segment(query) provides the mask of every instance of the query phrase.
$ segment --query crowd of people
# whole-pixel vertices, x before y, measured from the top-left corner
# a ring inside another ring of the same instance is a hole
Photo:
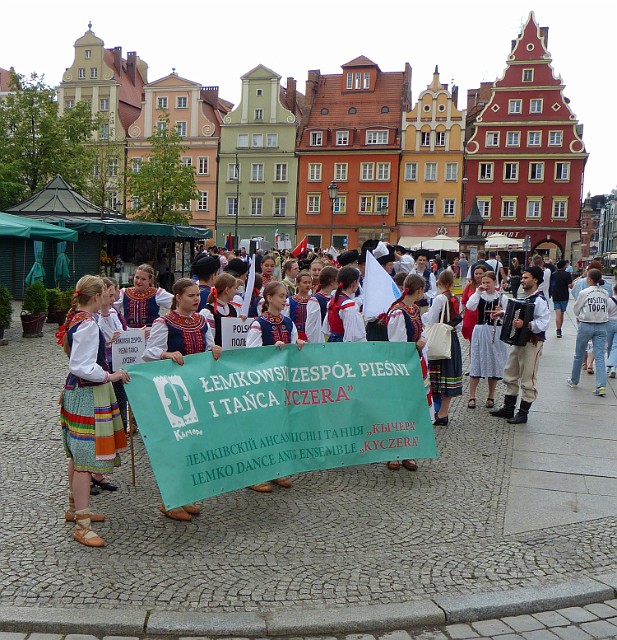
[[[69,504],[64,518],[75,523],[74,540],[92,548],[105,545],[91,527],[105,518],[89,510],[90,491],[117,489],[106,477],[119,463],[119,454],[125,447],[129,425],[125,387],[131,377],[124,370],[112,371],[111,345],[126,328],[143,328],[146,338],[145,361],[170,360],[182,367],[185,356],[208,351],[217,360],[223,351],[222,317],[251,318],[246,348],[295,346],[301,350],[305,343],[388,341],[414,343],[425,387],[427,404],[435,426],[448,426],[451,400],[463,394],[463,375],[470,375],[468,409],[477,409],[476,391],[482,379],[487,379],[488,393],[484,408],[514,424],[527,422],[529,410],[537,395],[536,378],[550,319],[549,301],[552,294],[557,318],[557,337],[562,337],[563,317],[572,290],[576,299],[574,311],[580,321],[570,386],[577,386],[583,366],[593,373],[586,349],[596,357],[597,395],[604,395],[606,382],[605,353],[609,336],[609,375],[614,377],[617,364],[617,300],[593,263],[578,280],[573,281],[567,262],[561,261],[554,267],[537,254],[524,266],[515,259],[505,268],[496,253],[480,254],[472,264],[463,253],[448,262],[424,250],[411,252],[402,247],[369,240],[360,250],[348,250],[336,256],[319,252],[298,257],[269,251],[248,256],[245,251],[224,255],[216,250],[200,252],[192,263],[192,277],[176,280],[170,293],[155,284],[155,271],[146,263],[136,269],[133,286],[120,289],[114,279],[85,276],[78,281],[71,310],[57,337],[69,357],[69,373],[60,403],[63,440],[69,463]],[[400,294],[376,319],[363,316],[366,261],[369,252],[397,286]],[[527,319],[510,319],[514,330],[527,332],[522,343],[509,347],[500,338],[510,300],[506,293],[519,297],[531,310]],[[446,324],[450,327],[449,357],[432,358],[428,343],[431,325]],[[189,521],[201,511],[196,503],[169,510],[161,505],[161,513],[175,520]],[[279,478],[248,487],[259,493],[272,493],[274,486],[292,487],[291,478]],[[469,371],[464,374],[459,334],[471,343]],[[506,383],[504,406],[494,409],[497,381]],[[387,468],[417,470],[415,460],[390,461]],[[251,260],[256,262],[252,291],[246,288]],[[461,299],[453,290],[457,281],[465,284]]]

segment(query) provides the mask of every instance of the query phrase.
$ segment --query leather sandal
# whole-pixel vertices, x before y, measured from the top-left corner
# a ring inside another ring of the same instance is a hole
[[[264,482],[249,486],[248,488],[254,491],[261,493],[269,493],[273,491],[273,487],[268,482]]]
[[[182,507],[169,510],[165,509],[164,505],[160,505],[160,510],[164,515],[172,519],[180,521],[185,521],[187,522],[192,520],[192,515],[186,512]]]
[[[492,398],[487,398],[485,405],[486,408],[494,408],[495,404],[494,399]]]
[[[406,469],[410,471],[417,471],[418,469],[418,465],[415,460],[412,459],[402,460],[402,466]]]
[[[105,514],[96,514],[92,513],[87,515],[92,522],[105,522]],[[70,510],[66,510],[64,516],[66,522],[76,522],[75,512]]]
[[[395,471],[399,471],[401,465],[400,461],[391,461],[385,464],[389,470]]]
[[[182,508],[184,511],[192,516],[198,515],[201,513],[201,509],[197,504],[193,503],[185,505],[183,505]]]
[[[467,408],[471,409],[475,409],[476,407],[476,399],[474,398],[470,398],[467,405]]]
[[[292,484],[291,478],[287,477],[281,477],[283,478],[279,478],[271,480],[271,483],[273,483],[283,488],[291,488]]]

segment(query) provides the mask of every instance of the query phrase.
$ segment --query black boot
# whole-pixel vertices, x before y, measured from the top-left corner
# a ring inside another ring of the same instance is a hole
[[[494,411],[490,411],[491,416],[499,417],[512,418],[514,415],[516,404],[517,396],[506,395],[504,398],[504,403],[502,407]]]
[[[521,401],[517,414],[506,421],[510,424],[522,424],[527,423],[528,415],[532,402]]]

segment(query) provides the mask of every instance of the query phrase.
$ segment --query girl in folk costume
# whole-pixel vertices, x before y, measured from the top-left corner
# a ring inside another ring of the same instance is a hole
[[[297,344],[299,350],[303,348],[304,341],[298,337],[298,332],[293,322],[290,318],[283,315],[283,311],[287,300],[287,287],[279,282],[271,282],[264,289],[263,314],[252,323],[248,333],[246,347],[251,348],[265,346],[274,346],[281,349],[287,344]],[[270,493],[273,489],[271,483],[286,488],[291,487],[291,478],[285,477],[250,486],[255,492]]]
[[[200,312],[206,319],[212,333],[214,343],[222,347],[221,319],[225,317],[238,317],[240,309],[240,305],[234,301],[237,291],[238,286],[236,276],[229,273],[223,273],[217,277],[215,284],[211,291],[206,307]]]
[[[423,379],[430,413],[433,415],[432,397],[428,369],[428,364],[423,354],[423,350],[426,343],[425,339],[422,335],[423,327],[417,302],[424,297],[425,289],[425,282],[424,278],[415,274],[405,276],[401,297],[393,303],[387,313],[387,322],[388,338],[390,342],[415,342],[420,360]],[[402,463],[397,460],[386,463],[390,470],[399,470],[401,465],[411,471],[416,471],[418,467],[415,460],[403,460]]]
[[[173,286],[173,299],[171,312],[154,321],[143,357],[145,361],[163,360],[168,359],[181,366],[184,364],[184,357],[193,354],[212,350],[213,358],[218,359],[222,351],[220,346],[215,345],[205,317],[198,312],[200,301],[200,290],[193,280],[188,278],[181,278]],[[188,521],[201,512],[197,504],[190,504],[174,509],[166,510],[163,503],[159,509],[164,515],[175,520]]]
[[[319,287],[320,282],[319,277],[322,270],[326,265],[324,261],[319,258],[315,258],[310,264],[309,270],[312,280],[312,292],[316,292]]]
[[[118,311],[122,312],[126,320],[128,327],[133,328],[150,327],[156,318],[161,315],[161,307],[169,309],[173,299],[172,294],[163,289],[154,286],[154,270],[149,264],[142,264],[136,270],[134,276],[134,286],[126,289],[121,289],[119,299],[114,305]]]
[[[309,299],[307,306],[307,314],[305,328],[308,341],[314,343],[321,343],[325,342],[322,326],[327,312],[327,305],[331,298],[332,292],[336,289],[338,272],[336,268],[330,266],[326,266],[320,271],[319,278],[319,284],[316,291]]]
[[[338,286],[336,292],[328,304],[326,316],[323,325],[323,333],[328,336],[330,342],[366,342],[366,332],[364,322],[358,306],[353,299],[359,285],[360,272],[355,267],[345,266],[339,272],[337,278]]]
[[[106,542],[91,529],[91,523],[104,521],[104,515],[89,513],[91,473],[111,473],[120,462],[118,453],[126,448],[126,437],[112,385],[114,381],[130,382],[129,374],[121,369],[113,373],[109,373],[105,355],[105,339],[93,316],[100,311],[104,288],[103,282],[99,277],[87,275],[78,281],[71,308],[64,326],[58,333],[59,342],[69,357],[69,372],[61,398],[61,421],[64,447],[68,459],[69,506],[64,519],[76,523],[73,539],[88,547],[102,547]]]
[[[307,305],[309,300],[312,283],[312,277],[308,271],[304,271],[299,273],[296,279],[296,293],[288,298],[287,305],[284,311],[285,315],[288,315],[292,320],[297,328],[300,339],[305,341],[308,339],[305,328],[307,313]]]
[[[459,340],[456,329],[451,332],[451,359],[429,361],[432,394],[434,398],[441,398],[441,405],[433,424],[445,426],[448,424],[448,412],[451,398],[462,395],[462,358]],[[440,321],[442,309],[447,305],[445,313],[445,322],[451,325],[456,322],[455,317],[460,320],[459,311],[459,304],[457,298],[451,293],[450,289],[454,281],[454,277],[451,271],[443,270],[436,282],[441,292],[433,301],[432,305],[428,311],[421,316],[425,327]]]
[[[469,398],[468,407],[472,409],[476,408],[475,394],[480,378],[488,378],[488,396],[485,406],[489,408],[494,408],[494,397],[497,381],[503,378],[503,373],[508,356],[508,346],[500,340],[501,318],[495,315],[493,311],[506,308],[508,298],[496,290],[497,284],[497,277],[494,271],[487,271],[484,275],[474,294],[467,300],[467,310],[472,312],[477,310],[477,323],[474,328],[471,341]]]
[[[263,282],[263,287],[272,282],[276,280],[274,273],[275,272],[276,264],[275,258],[271,255],[266,255],[263,259],[261,263],[262,276]]]

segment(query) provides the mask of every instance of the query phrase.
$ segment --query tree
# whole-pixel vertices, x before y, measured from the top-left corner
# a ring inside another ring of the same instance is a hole
[[[124,147],[123,143],[117,141],[110,139],[100,141],[88,146],[88,152],[90,157],[92,169],[84,193],[89,199],[103,210],[107,208],[112,208],[111,197],[112,193],[119,193],[121,177],[123,173]]]
[[[60,116],[54,89],[46,85],[43,78],[34,73],[28,79],[12,71],[10,83],[10,92],[0,103],[0,208],[5,208],[34,193],[57,174],[61,174],[66,180],[78,189],[83,188],[91,171],[91,165],[85,144],[96,127],[96,120],[85,102],[80,103]]]
[[[185,150],[182,144],[182,139],[175,129],[169,127],[169,116],[166,114],[154,135],[148,138],[152,151],[141,164],[139,171],[130,174],[127,178],[127,193],[131,195],[135,208],[135,202],[139,203],[137,217],[144,220],[170,224],[188,224],[191,215],[183,210],[190,201],[198,197],[195,181],[194,167],[181,164],[181,152]]]

